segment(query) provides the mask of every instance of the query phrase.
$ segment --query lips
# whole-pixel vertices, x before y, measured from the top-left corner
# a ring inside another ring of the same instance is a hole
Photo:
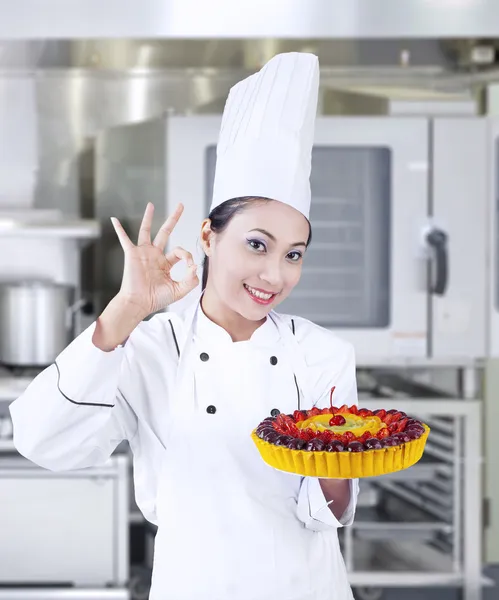
[[[277,294],[273,293],[270,294],[251,287],[244,284],[244,287],[248,294],[253,300],[259,304],[264,305],[271,304]]]

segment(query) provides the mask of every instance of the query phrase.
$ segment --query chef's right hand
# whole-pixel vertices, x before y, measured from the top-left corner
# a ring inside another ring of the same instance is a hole
[[[151,314],[162,309],[183,298],[199,284],[197,273],[197,267],[190,252],[178,247],[164,254],[171,233],[175,227],[184,209],[183,205],[179,204],[174,212],[164,223],[159,230],[153,242],[151,242],[151,230],[154,208],[150,202],[146,208],[138,235],[137,245],[133,244],[120,223],[115,217],[111,219],[121,245],[124,251],[124,269],[122,282],[118,296],[127,305],[133,306],[145,318]],[[171,278],[171,268],[181,260],[185,260],[188,268],[185,278],[179,282]]]
[[[123,344],[140,322],[151,314],[181,299],[198,285],[197,268],[190,253],[181,248],[175,248],[165,255],[164,251],[170,235],[183,212],[183,205],[179,204],[176,210],[163,224],[152,243],[150,235],[154,206],[148,203],[139,232],[137,246],[132,243],[119,221],[113,217],[112,221],[125,255],[124,271],[120,291],[111,301],[97,320],[92,339],[94,345],[104,351],[112,351],[118,344]],[[176,281],[171,278],[171,268],[181,260],[185,260],[188,267],[187,275],[182,281]]]

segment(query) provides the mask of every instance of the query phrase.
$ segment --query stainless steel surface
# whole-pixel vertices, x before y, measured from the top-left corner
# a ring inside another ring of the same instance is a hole
[[[2,142],[0,146],[0,207],[12,206],[20,209],[32,206],[38,161],[37,143],[38,121],[38,116],[36,108],[36,83],[31,75],[9,77],[8,80],[0,80],[0,130],[2,134]]]
[[[132,239],[137,239],[138,231],[142,217],[146,200],[155,203],[154,228],[158,228],[166,217],[165,189],[166,185],[165,158],[165,138],[163,128],[159,127],[157,119],[106,130],[97,136],[95,144],[95,186],[96,194],[94,207],[95,215],[102,223],[103,235],[94,248],[92,268],[95,290],[96,309],[98,313],[116,293],[120,286],[123,269],[123,253],[110,220],[110,216],[118,216]]]
[[[402,3],[397,0],[342,0],[332,3],[327,0],[276,0],[270,5],[260,0],[242,0],[236,5],[219,0],[204,4],[193,0],[149,0],[139,3],[108,0],[104,5],[97,0],[88,0],[84,3],[59,0],[51,2],[43,12],[37,12],[37,0],[19,0],[14,4],[6,0],[2,0],[0,7],[3,14],[0,29],[0,37],[5,39],[86,37],[103,38],[135,37],[192,38],[220,37],[224,38],[287,37],[391,37],[396,36],[419,37],[494,37],[499,19],[499,6],[492,0],[473,0],[454,2],[439,2],[431,0],[406,0]],[[37,14],[37,19],[25,19],[28,14]]]
[[[2,371],[0,374],[0,402],[4,401],[5,403],[13,401],[23,393],[36,374],[35,373],[31,375],[22,374],[14,375],[9,371]]]
[[[327,87],[321,100],[321,109],[324,114],[356,115],[417,116],[450,116],[454,114],[461,116],[466,115],[471,116],[476,115],[479,109],[478,102],[470,90],[465,89],[451,93],[436,89],[417,90],[413,85],[398,86],[395,81],[390,85],[384,82],[380,85],[375,83],[369,84],[358,82],[342,83],[333,81]]]
[[[488,458],[484,466],[485,474],[485,495],[489,503],[488,523],[485,529],[485,546],[486,560],[490,563],[499,563],[499,469],[497,465],[497,423],[499,423],[499,404],[497,400],[499,395],[499,358],[495,358],[488,361],[485,371],[485,386],[484,411],[486,416],[484,422],[485,453]]]
[[[39,126],[39,172],[35,195],[35,205],[44,208],[62,208],[67,216],[81,215],[88,218],[96,216],[94,205],[95,155],[95,137],[116,126],[142,123],[172,112],[182,114],[221,113],[230,87],[252,71],[242,64],[229,69],[207,68],[130,71],[120,70],[48,70],[39,72],[36,77],[37,103]],[[153,132],[149,132],[156,161],[161,161],[162,153],[157,147]],[[429,77],[427,82],[422,75],[422,86],[441,86],[442,79]],[[324,73],[322,86],[325,93],[329,81],[337,81],[337,75]],[[138,148],[134,153],[129,149],[127,159],[141,160]],[[140,176],[140,166],[144,164],[139,162],[134,169],[135,177]],[[376,82],[380,84],[383,74],[376,71]],[[136,129],[145,141],[146,127],[144,123],[144,131]],[[111,207],[119,211],[120,207],[115,198]],[[410,74],[402,70],[402,74],[410,79]],[[342,77],[352,77],[345,70]]]
[[[191,75],[178,70],[167,73],[58,72],[41,74],[37,79],[38,109],[40,116],[40,155],[39,178],[35,196],[35,206],[43,208],[62,207],[67,215],[91,218],[100,216],[99,208],[95,204],[95,136],[118,125],[135,124],[155,118],[171,110],[176,111],[190,110],[202,112],[208,106],[220,112],[229,87],[239,79],[240,71],[214,77],[202,73]],[[142,192],[135,200],[134,218],[141,214],[147,198],[147,188],[139,189],[140,178],[147,166],[140,158],[139,151],[122,147],[122,152],[137,159],[128,176],[130,181],[135,180],[135,192]],[[157,165],[162,159],[162,152],[150,128],[151,137],[149,154]],[[122,212],[121,199],[115,195],[107,208],[115,211],[117,217],[130,216]],[[147,143],[143,133],[141,148]]]
[[[123,459],[115,456],[103,466],[60,472],[45,470],[20,455],[8,456],[10,455],[1,456],[0,463],[0,476],[8,476],[9,478],[29,478],[39,479],[40,477],[50,479],[83,479],[94,478],[97,480],[101,478],[107,479],[117,477],[117,469],[121,469]],[[120,470],[119,475],[123,475]]]
[[[406,540],[408,539],[417,542],[423,542],[432,541],[435,532],[445,530],[445,525],[438,523],[392,523],[372,524],[364,522],[355,527],[356,535],[356,539],[375,540],[387,540],[385,539]]]
[[[462,119],[458,117],[434,119],[432,125],[432,163],[430,216],[434,223],[446,231],[449,241],[449,262],[450,266],[449,285],[444,295],[432,295],[430,314],[432,320],[431,335],[431,356],[472,356],[483,357],[487,354],[486,341],[487,325],[486,321],[487,247],[485,234],[491,210],[488,183],[487,159],[490,153],[487,143],[487,133],[490,126],[486,119]],[[469,370],[473,377],[475,370]],[[484,242],[477,244],[478,238]],[[474,283],[469,287],[471,279]]]
[[[453,54],[446,51],[447,44],[437,39],[409,39],[405,38],[385,39],[306,39],[284,39],[273,36],[270,40],[259,37],[251,39],[223,39],[219,38],[197,39],[159,39],[147,38],[93,39],[88,37],[84,39],[52,40],[47,39],[33,40],[0,40],[0,70],[53,69],[104,69],[121,70],[184,68],[232,69],[243,68],[255,69],[272,56],[280,52],[295,51],[312,51],[318,55],[322,67],[347,67],[372,66],[378,69],[388,66],[402,66],[406,76],[416,67],[425,67],[430,71],[453,65]]]
[[[487,217],[486,120],[482,118],[346,117],[317,117],[311,181],[312,195],[311,221],[315,234],[304,265],[301,279],[293,293],[279,306],[283,312],[300,315],[334,331],[355,346],[358,366],[372,365],[378,356],[386,364],[403,364],[404,358],[422,364],[425,358],[448,365],[472,363],[486,355],[486,309],[484,296],[487,240],[483,233]],[[209,210],[220,116],[171,116],[158,123],[166,135],[166,200],[169,212],[185,197],[186,210],[170,239],[171,245],[188,248],[200,262],[203,254],[199,245],[199,225]],[[423,231],[429,226],[441,229],[448,235],[448,285],[443,293],[434,293],[428,284],[428,271],[437,269],[434,254],[428,254],[423,242]],[[469,147],[476,147],[477,151],[469,158]],[[180,303],[170,308],[175,312],[183,307]]]
[[[0,513],[2,540],[0,547],[0,582],[2,587],[50,585],[102,588],[108,587],[121,588],[126,586],[129,571],[128,536],[128,513],[129,457],[115,454],[104,467],[68,473],[55,473],[41,468],[22,458],[0,457],[0,477],[2,492],[2,509]]]
[[[486,530],[486,556],[488,561],[499,564],[499,470],[497,466],[497,436],[496,425],[499,421],[499,404],[497,400],[499,392],[499,201],[499,120],[495,115],[488,142],[491,149],[491,154],[489,160],[489,184],[491,192],[490,202],[492,209],[492,216],[489,221],[488,234],[490,240],[489,251],[489,273],[487,289],[487,299],[489,323],[489,334],[488,338],[489,356],[485,369],[484,385],[485,421],[484,419],[486,455],[488,459],[485,465],[485,495],[488,502],[488,510]],[[497,85],[493,90],[497,93]]]
[[[326,37],[313,39],[301,36],[289,39],[277,36],[268,37],[258,36],[249,39],[233,37],[226,39],[218,37],[196,38],[134,38],[122,36],[118,39],[92,37],[66,39],[31,39],[11,40],[0,37],[0,72],[23,72],[85,69],[105,74],[108,70],[123,72],[143,72],[182,68],[189,75],[197,69],[208,75],[217,75],[221,70],[256,69],[277,53],[293,51],[311,51],[319,56],[323,79],[328,80],[333,75],[336,82],[369,81],[376,86],[386,80],[413,85],[418,81],[431,81],[435,89],[457,82],[468,87],[473,83],[497,81],[495,56],[491,64],[473,61],[473,51],[485,44],[490,48],[497,50],[499,43],[497,39],[481,40],[474,38],[405,37],[401,36],[363,39],[357,36],[350,38]]]
[[[428,481],[433,480],[438,474],[448,472],[450,467],[438,462],[422,460],[410,469],[385,475],[383,478],[384,481]]]
[[[481,596],[481,573],[483,557],[483,546],[482,542],[483,534],[483,460],[482,421],[483,415],[482,406],[480,402],[467,416],[463,428],[464,459],[462,463],[463,471],[463,478],[462,482],[463,488],[462,509],[464,515],[462,537],[463,559],[463,574],[467,584],[464,589],[464,600],[478,600]]]
[[[99,220],[103,235],[95,248],[88,248],[82,254],[82,289],[93,294],[97,313],[103,309],[107,301],[117,292],[122,270],[122,252],[108,217],[117,216],[131,235],[135,236],[147,201],[153,201],[156,207],[155,226],[159,225],[165,214],[164,189],[164,138],[153,120],[169,111],[221,111],[229,89],[240,77],[241,69],[215,75],[205,72],[190,73],[182,70],[163,72],[122,72],[60,71],[40,73],[37,78],[40,148],[40,164],[34,201],[37,208],[62,208],[67,218],[81,217]],[[112,129],[119,125],[124,125],[122,133]]]
[[[64,588],[41,587],[37,588],[0,588],[0,600],[130,600],[130,593],[128,589],[124,587],[120,588],[96,588],[92,587],[82,588]]]
[[[448,476],[443,478],[446,483],[452,485],[451,493],[453,500],[453,523],[459,522],[464,501],[462,491],[464,473],[463,466],[461,459],[461,454],[463,446],[463,433],[464,425],[462,420],[455,421],[454,438],[455,447],[454,448],[454,475],[453,479]],[[460,529],[456,527],[453,533],[453,570],[459,571],[463,554],[463,541]],[[480,556],[480,561],[484,561],[484,556]]]
[[[410,414],[436,422],[454,422],[455,426],[446,434],[454,437],[453,452],[438,458],[445,461],[438,473],[438,480],[441,485],[451,484],[451,494],[439,493],[431,481],[413,481],[406,479],[373,478],[372,484],[390,494],[391,504],[399,497],[408,520],[413,505],[416,515],[418,509],[423,509],[422,514],[430,514],[438,525],[427,527],[423,524],[419,535],[430,542],[412,540],[406,544],[403,540],[415,526],[405,523],[398,529],[400,534],[394,537],[392,554],[381,542],[386,533],[380,530],[379,540],[375,536],[376,524],[355,522],[353,529],[370,529],[369,535],[375,545],[375,555],[386,557],[386,567],[376,567],[381,572],[375,573],[369,563],[359,570],[357,557],[360,549],[352,540],[350,544],[350,562],[356,567],[350,574],[350,581],[356,585],[374,585],[374,581],[383,588],[395,585],[407,586],[417,579],[417,585],[455,585],[463,588],[463,597],[467,600],[480,600],[484,582],[481,575],[482,559],[482,454],[481,439],[482,401],[456,397],[452,399],[430,398],[401,399],[396,396],[390,398],[362,399],[362,405],[370,409],[395,407]],[[409,571],[405,584],[401,582],[397,570]],[[397,525],[391,524],[387,528],[392,534],[397,530]],[[425,457],[433,455],[426,450],[420,465],[426,463]],[[433,539],[429,532],[439,535],[439,529],[443,537]],[[448,468],[452,468],[452,478],[448,478]],[[440,435],[444,436],[445,427],[440,430]],[[395,556],[400,563],[396,568]],[[445,550],[450,544],[451,552]]]
[[[320,103],[320,110],[344,112],[344,105],[333,100],[354,86],[363,100],[360,111],[374,111],[379,98],[361,89],[367,85],[385,88],[387,95],[392,88],[410,87],[419,98],[422,89],[431,95],[456,91],[459,97],[470,95],[470,80],[451,70],[452,64],[439,40],[372,40],[198,39],[85,39],[0,41],[0,89],[17,80],[34,81],[36,92],[35,115],[26,107],[19,123],[37,122],[38,154],[39,161],[32,201],[37,208],[61,208],[66,218],[99,219],[105,232],[97,248],[86,248],[82,256],[82,288],[95,293],[102,304],[115,292],[121,269],[121,256],[108,217],[112,214],[120,218],[134,236],[147,199],[155,201],[158,223],[164,215],[164,174],[161,168],[165,161],[164,140],[154,121],[168,114],[190,114],[221,113],[229,88],[277,52],[289,50],[311,50],[319,54],[322,66],[322,93],[330,99]],[[411,58],[409,66],[400,66],[400,56],[406,52]],[[121,134],[115,130],[123,125]]]
[[[27,282],[0,282],[0,363],[11,366],[46,366],[52,363],[60,352],[69,344],[73,335],[73,318],[68,313],[74,300],[74,289],[65,285],[60,285],[50,282]]]
[[[379,482],[379,486],[382,490],[423,510],[435,518],[441,518],[451,523],[451,517],[442,514],[441,507],[436,507],[432,501],[426,500],[419,495],[415,495],[412,490],[398,486],[392,481],[383,481]]]
[[[67,219],[50,222],[40,223],[25,222],[21,219],[15,218],[10,218],[0,215],[0,235],[2,239],[10,238],[49,239],[66,239],[76,242],[81,248],[92,240],[98,238],[101,228],[100,223],[94,219]]]
[[[311,184],[313,197],[311,221],[316,234],[305,263],[301,282],[281,307],[284,312],[304,316],[323,326],[331,328],[356,346],[358,363],[363,364],[371,351],[386,357],[400,354],[422,357],[426,356],[427,310],[422,274],[427,261],[420,253],[419,231],[427,219],[428,122],[423,118],[401,118],[367,117],[359,118],[319,117],[317,120]],[[213,151],[217,142],[220,118],[213,116],[173,117],[165,123],[167,138],[167,191],[168,211],[172,210],[182,195],[191,200],[170,240],[172,246],[179,245],[196,251],[195,260],[200,260],[202,255],[198,243],[199,225],[209,209],[214,168]]]
[[[443,434],[436,431],[432,433],[432,439],[430,443],[435,444],[445,450],[454,451],[454,440]]]
[[[114,501],[114,512],[117,525],[115,532],[114,545],[114,585],[118,587],[124,587],[129,583],[130,577],[130,532],[129,527],[130,523],[129,519],[131,511],[130,490],[133,486],[132,482],[133,476],[131,465],[131,458],[130,454],[121,454],[115,456],[116,476],[116,487]]]
[[[455,588],[462,588],[464,579],[463,575],[458,573],[434,573],[422,571],[401,571],[394,573],[388,578],[384,572],[378,572],[365,571],[354,573],[348,578],[352,586],[360,586],[407,589],[432,588],[442,588],[446,587]],[[493,585],[493,581],[485,577],[480,577],[482,586]],[[477,596],[472,600],[479,600],[479,596]],[[424,597],[428,597],[426,590]]]

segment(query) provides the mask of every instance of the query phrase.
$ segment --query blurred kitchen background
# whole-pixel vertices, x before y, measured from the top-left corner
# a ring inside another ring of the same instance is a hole
[[[397,475],[363,481],[356,522],[339,534],[357,600],[429,598],[474,600],[499,598],[499,496],[497,433],[499,410],[499,4],[493,0],[286,0],[224,2],[220,0],[64,1],[0,0],[0,525],[0,600],[147,599],[155,528],[144,521],[133,500],[128,446],[121,445],[105,468],[66,473],[45,472],[14,452],[8,405],[57,354],[96,317],[119,288],[124,261],[108,217],[118,216],[131,236],[135,236],[147,201],[155,203],[157,227],[181,200],[187,208],[170,242],[193,251],[200,262],[198,231],[210,203],[218,131],[227,90],[278,52],[296,50],[318,53],[321,65],[321,88],[313,162],[311,219],[314,235],[300,284],[281,310],[306,316],[356,344],[360,403],[368,408],[395,407],[427,420],[433,430],[420,464]]]

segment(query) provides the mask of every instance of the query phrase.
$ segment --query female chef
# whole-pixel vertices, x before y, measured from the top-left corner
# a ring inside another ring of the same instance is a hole
[[[275,470],[262,461],[250,437],[251,430],[267,415],[327,405],[330,388],[335,385],[335,400],[341,404],[357,403],[353,347],[306,319],[278,314],[273,310],[297,285],[311,234],[308,218],[310,202],[309,176],[318,87],[318,61],[313,55],[294,53],[276,56],[259,72],[232,88],[224,113],[217,153],[217,166],[211,213],[202,225],[200,239],[206,258],[203,290],[186,310],[161,312],[145,322],[144,318],[179,301],[198,286],[197,268],[190,253],[178,247],[163,253],[184,206],[180,205],[151,239],[152,205],[147,206],[135,246],[117,220],[112,220],[124,253],[125,263],[121,289],[92,326],[77,337],[10,407],[18,452],[44,468],[60,471],[104,464],[121,440],[128,440],[133,454],[136,502],[146,518],[157,525],[151,594],[151,600],[350,600],[352,596],[338,541],[337,528],[352,523],[358,490],[357,481],[309,479]],[[182,259],[187,264],[187,275],[179,282],[171,278],[170,269]]]

